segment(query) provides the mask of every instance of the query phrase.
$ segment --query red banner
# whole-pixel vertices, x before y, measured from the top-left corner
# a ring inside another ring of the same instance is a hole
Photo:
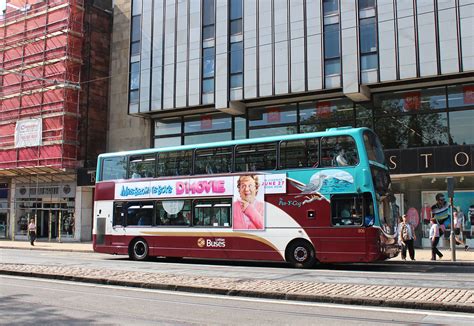
[[[202,115],[201,118],[201,129],[211,129],[212,127],[212,116],[210,115]]]
[[[281,118],[279,109],[275,108],[268,108],[266,114],[267,112],[267,122],[270,123],[276,123],[281,121]]]
[[[331,102],[329,101],[320,101],[322,102],[318,102],[316,108],[316,113],[319,118],[327,118],[331,116]]]
[[[421,107],[421,93],[419,92],[410,92],[404,94],[404,108],[406,111],[410,111],[419,110]]]
[[[468,85],[463,87],[464,100],[464,104],[474,104],[474,85]]]

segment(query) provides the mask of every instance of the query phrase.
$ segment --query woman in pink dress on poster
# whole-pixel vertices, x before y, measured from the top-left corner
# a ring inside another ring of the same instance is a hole
[[[239,192],[239,198],[236,199],[233,204],[233,229],[242,229],[249,230],[253,229],[260,230],[264,229],[264,202],[257,200],[257,196],[259,188],[259,181],[257,175],[243,175],[245,176],[240,176],[237,182],[237,188]]]

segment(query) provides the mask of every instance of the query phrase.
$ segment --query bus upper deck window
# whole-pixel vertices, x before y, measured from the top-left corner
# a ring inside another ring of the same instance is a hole
[[[227,173],[231,172],[232,154],[232,147],[218,147],[220,148],[201,149],[195,150],[195,157],[194,174],[204,174],[223,173]]]
[[[129,163],[129,168],[128,177],[133,179],[150,177],[154,177],[155,173],[155,154],[151,155],[140,155],[130,156]]]
[[[321,143],[321,155],[320,166],[324,167],[347,166],[353,166],[359,164],[359,159],[357,150],[356,145],[354,139],[350,136],[334,136],[332,137],[326,137],[322,138]]]
[[[126,171],[127,163],[126,156],[119,156],[115,157],[105,158],[103,160],[102,172],[102,175],[100,179],[101,181],[119,179],[125,179],[127,174],[127,169]]]
[[[302,140],[285,141],[280,144],[280,169],[293,168],[298,168],[317,167],[319,159],[319,139],[304,139]]]

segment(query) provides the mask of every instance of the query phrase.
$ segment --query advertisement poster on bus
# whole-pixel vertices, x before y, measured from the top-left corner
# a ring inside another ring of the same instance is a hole
[[[254,175],[243,175],[238,177],[234,177],[235,182],[235,186],[237,190],[234,194],[233,199],[233,229],[244,230],[264,230],[264,225],[265,208],[264,199],[264,187],[262,187],[262,180],[264,183],[264,176]]]
[[[224,176],[222,177],[194,178],[163,180],[145,181],[138,181],[118,183],[115,188],[115,199],[135,199],[156,198],[156,199],[196,197],[229,197],[239,193],[235,185],[239,176]],[[263,194],[277,194],[286,192],[286,174],[274,174],[270,175],[258,175],[260,185],[262,189],[259,193],[263,200]]]

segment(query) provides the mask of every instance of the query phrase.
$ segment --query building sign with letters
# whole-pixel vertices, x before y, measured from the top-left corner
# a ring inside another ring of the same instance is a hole
[[[16,190],[16,198],[74,198],[75,196],[76,185],[73,183],[51,184],[43,184],[21,184],[17,185]]]
[[[444,146],[420,148],[395,150],[385,150],[385,155],[391,174],[427,173],[446,172],[451,172],[474,171],[474,165],[473,161],[474,155],[474,146],[466,145],[461,145],[457,146]]]
[[[29,119],[21,120],[17,121],[15,128],[15,148],[38,146],[42,144],[42,121],[41,117],[36,119]]]

